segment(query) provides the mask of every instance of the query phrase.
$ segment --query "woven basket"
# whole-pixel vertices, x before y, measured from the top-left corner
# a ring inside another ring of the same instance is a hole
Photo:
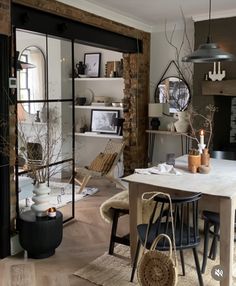
[[[169,237],[164,234],[160,234],[153,242],[151,247],[149,251],[143,254],[139,262],[137,270],[138,280],[140,285],[145,286],[173,286],[177,284],[177,271],[175,263],[172,257],[172,243]],[[162,237],[167,238],[170,244],[170,249],[168,255],[161,251],[155,249],[158,242]]]

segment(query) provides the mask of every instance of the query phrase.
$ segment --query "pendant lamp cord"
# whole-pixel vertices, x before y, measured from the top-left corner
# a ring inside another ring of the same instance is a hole
[[[210,43],[211,38],[210,40],[211,25],[211,0],[209,0],[209,15],[208,26],[208,30],[207,43]]]

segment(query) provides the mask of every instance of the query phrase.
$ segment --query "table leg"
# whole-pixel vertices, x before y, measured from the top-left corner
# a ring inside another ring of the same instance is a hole
[[[220,265],[223,267],[224,271],[224,277],[222,281],[220,283],[221,286],[231,286],[232,284],[233,257],[234,249],[234,222],[235,204],[233,199],[231,200],[228,198],[221,198],[220,201]]]
[[[130,209],[129,213],[130,221],[130,245],[131,257],[132,261],[133,261],[137,245],[137,226],[141,221],[142,212],[141,211],[141,201],[142,185],[140,184],[133,183],[129,183],[129,199]]]

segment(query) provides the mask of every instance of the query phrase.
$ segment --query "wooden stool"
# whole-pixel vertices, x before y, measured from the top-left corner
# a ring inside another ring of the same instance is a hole
[[[121,216],[129,214],[129,210],[127,209],[122,209],[112,208],[113,212],[113,219],[111,233],[110,240],[109,251],[108,253],[112,255],[114,253],[114,249],[115,243],[117,243],[129,246],[130,244],[129,234],[126,235],[122,237],[118,236],[117,237],[116,231],[117,233],[118,220]]]

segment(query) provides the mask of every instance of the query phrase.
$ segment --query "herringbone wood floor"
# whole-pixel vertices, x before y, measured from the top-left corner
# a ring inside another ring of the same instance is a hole
[[[37,260],[24,258],[23,252],[13,257],[9,257],[0,261],[0,286],[77,286],[90,286],[94,284],[79,278],[73,275],[74,272],[105,252],[108,248],[111,225],[103,221],[99,212],[99,207],[101,203],[121,190],[114,188],[116,187],[107,181],[101,180],[91,181],[90,185],[94,187],[98,187],[100,191],[93,196],[88,197],[76,203],[76,219],[64,226],[63,239],[61,244],[57,249],[55,255],[45,259]],[[121,234],[127,232],[128,228],[127,218],[123,218],[119,231]]]

